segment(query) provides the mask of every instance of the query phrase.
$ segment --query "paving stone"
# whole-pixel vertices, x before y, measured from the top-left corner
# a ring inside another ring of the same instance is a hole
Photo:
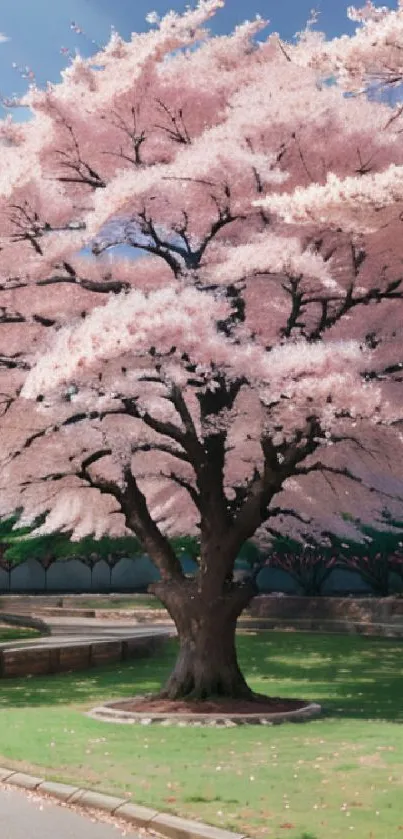
[[[59,660],[59,667],[60,671],[72,671],[86,669],[90,666],[90,645],[76,643],[76,645],[69,647],[62,648],[61,646]]]
[[[160,814],[149,825],[151,829],[155,830],[172,839],[243,839],[243,835],[229,832],[212,826],[184,819],[167,814]]]
[[[7,769],[4,767],[0,767],[0,781],[4,781],[15,773],[15,771],[13,770]]]
[[[71,803],[82,805],[105,811],[109,813],[114,813],[115,810],[127,802],[126,799],[105,795],[89,790],[80,790],[72,796]]]
[[[49,673],[50,669],[49,658],[49,649],[36,647],[35,649],[25,648],[26,649],[12,648],[2,650],[2,674],[5,676],[16,676],[29,674],[32,675],[40,675]]]
[[[59,799],[63,801],[68,801],[75,794],[79,792],[79,788],[66,784],[48,781],[44,781],[39,787],[40,791],[50,795]]]
[[[43,779],[23,773],[16,772],[12,776],[12,780],[10,777],[10,783],[23,788],[32,790],[35,789],[42,783]]]
[[[117,662],[122,659],[122,641],[119,640],[115,641],[98,641],[91,644],[91,665],[94,666]]]
[[[126,803],[117,809],[115,813],[116,816],[125,820],[138,827],[144,827],[153,819],[159,815],[157,811],[142,806],[129,803]]]

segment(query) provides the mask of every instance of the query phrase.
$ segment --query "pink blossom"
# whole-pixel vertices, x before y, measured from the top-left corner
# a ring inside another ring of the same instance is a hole
[[[212,531],[234,552],[251,535],[264,542],[277,530],[302,538],[327,532],[354,537],[357,520],[377,521],[386,508],[397,517],[402,511],[402,235],[403,191],[402,108],[366,97],[366,89],[400,84],[403,5],[391,10],[372,4],[348,12],[358,25],[355,35],[329,40],[309,26],[289,45],[271,33],[262,41],[266,20],[246,21],[230,35],[211,37],[206,27],[223,0],[201,0],[194,9],[147,17],[153,28],[126,41],[116,33],[92,58],[75,57],[59,82],[42,90],[33,85],[24,99],[34,118],[22,126],[8,117],[0,123],[2,162],[0,174],[0,516],[22,508],[27,523],[46,513],[41,533],[64,528],[78,538],[88,533],[137,531],[164,571],[165,534],[200,533],[206,545]],[[206,563],[201,586],[210,577]]]

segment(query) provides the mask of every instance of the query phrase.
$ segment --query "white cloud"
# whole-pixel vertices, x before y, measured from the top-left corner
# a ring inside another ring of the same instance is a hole
[[[10,40],[9,37],[0,32],[0,43],[6,42]]]

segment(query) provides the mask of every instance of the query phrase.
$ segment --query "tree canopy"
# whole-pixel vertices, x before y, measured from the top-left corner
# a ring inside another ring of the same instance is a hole
[[[385,508],[396,518],[402,517],[402,261],[403,109],[366,94],[402,84],[403,2],[393,11],[368,3],[363,10],[349,10],[358,25],[355,36],[328,41],[308,27],[293,44],[284,44],[276,33],[260,40],[267,23],[259,18],[238,27],[230,36],[212,37],[204,26],[223,0],[201,0],[195,9],[151,19],[151,29],[124,42],[115,32],[104,48],[87,60],[77,55],[58,83],[41,90],[33,87],[24,99],[34,114],[31,122],[20,126],[7,117],[0,126],[3,143],[0,182],[1,237],[0,270],[1,515],[23,508],[25,524],[46,513],[40,533],[66,529],[76,538],[133,532],[162,573],[158,591],[186,636],[195,631],[197,609],[217,635],[217,611],[230,627],[252,592],[230,587],[235,558],[246,539],[282,533],[358,535],[354,521],[381,523]],[[200,538],[199,572],[190,589],[168,536],[191,534]],[[185,598],[191,599],[192,621],[183,615]],[[189,673],[187,687],[192,691],[199,678]],[[122,255],[121,246],[132,249],[135,259]],[[222,683],[216,673],[209,686]]]

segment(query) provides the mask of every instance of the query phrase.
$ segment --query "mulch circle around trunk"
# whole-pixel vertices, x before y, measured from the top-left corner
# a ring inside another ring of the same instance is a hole
[[[90,712],[92,718],[111,722],[149,724],[154,723],[178,725],[215,725],[228,726],[250,724],[258,724],[269,725],[287,721],[300,721],[320,715],[321,707],[317,704],[295,699],[260,697],[256,700],[242,699],[222,699],[201,701],[172,700],[151,696],[141,696],[126,700],[110,702]]]
[[[269,697],[256,701],[241,699],[231,699],[198,701],[172,700],[161,698],[154,698],[140,697],[142,698],[114,703],[113,707],[126,711],[140,712],[148,714],[160,713],[167,714],[205,714],[212,715],[223,714],[231,716],[235,714],[245,715],[249,714],[282,713],[287,711],[300,709],[306,705],[303,701],[279,699]]]

